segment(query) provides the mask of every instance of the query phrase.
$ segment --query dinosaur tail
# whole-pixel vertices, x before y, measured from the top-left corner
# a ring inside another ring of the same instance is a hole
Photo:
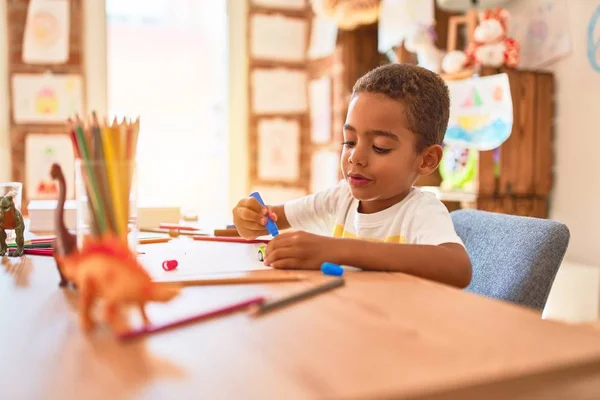
[[[58,235],[64,235],[68,234],[68,230],[66,227],[64,220],[64,209],[66,198],[66,184],[64,175],[62,170],[59,164],[54,163],[51,168],[50,174],[53,179],[58,181],[59,187],[59,192],[57,206],[55,214],[54,223],[57,236]]]
[[[167,302],[177,296],[180,292],[180,288],[178,287],[165,284],[154,284],[151,291],[150,298],[151,301],[162,302]]]

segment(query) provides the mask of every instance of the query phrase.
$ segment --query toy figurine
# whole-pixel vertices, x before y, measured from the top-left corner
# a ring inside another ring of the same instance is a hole
[[[9,253],[9,256],[18,257],[22,256],[24,252],[24,232],[25,226],[23,217],[20,211],[16,207],[13,198],[17,195],[13,192],[9,192],[4,196],[0,198],[0,256],[3,256],[8,253],[8,247],[6,242],[7,236],[6,230],[15,230],[17,248],[11,253]]]
[[[61,286],[71,283],[79,290],[81,302],[79,312],[80,322],[85,331],[93,327],[90,312],[95,300],[102,299],[105,303],[104,320],[116,331],[116,319],[119,308],[129,305],[137,305],[146,326],[150,323],[145,311],[145,303],[152,301],[166,302],[178,295],[180,289],[178,287],[155,283],[128,246],[127,242],[115,235],[109,233],[99,237],[89,236],[85,238],[82,248],[78,249],[75,238],[66,228],[63,217],[66,188],[64,174],[58,164],[52,164],[51,176],[59,182],[59,198],[55,215],[56,230],[55,256],[58,270],[61,277]]]

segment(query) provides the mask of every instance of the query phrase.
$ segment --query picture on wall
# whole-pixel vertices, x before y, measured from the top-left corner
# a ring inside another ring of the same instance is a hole
[[[322,144],[330,142],[332,129],[331,84],[331,80],[328,75],[317,79],[311,80],[309,84],[310,114],[311,128],[311,134],[312,142],[316,144]]]
[[[294,181],[299,178],[300,152],[300,127],[297,121],[293,120],[287,120],[280,118],[275,118],[271,119],[263,119],[258,124],[258,177],[263,180],[282,181]]]
[[[565,17],[568,13],[567,0],[545,0],[532,2],[522,3],[527,5],[513,14],[509,24],[509,33],[520,45],[521,49],[520,54],[519,67],[525,69],[536,69],[567,55],[571,52],[571,42],[568,21]]]
[[[55,64],[64,63],[68,60],[69,50],[70,21],[69,12],[69,0],[31,0],[28,7],[23,39],[23,47],[22,58],[24,63],[31,64]]]
[[[307,74],[303,71],[281,68],[261,68],[253,70],[251,79],[252,107],[252,111],[257,114],[294,113],[302,113],[306,111],[308,107],[307,94]]]
[[[494,150],[507,140],[511,133],[513,122],[513,106],[508,75],[504,73],[483,77],[473,78],[460,81],[451,81],[447,83],[449,89],[451,102],[449,124],[443,141],[447,144],[453,144],[471,147],[481,151]]]
[[[250,55],[255,59],[260,59],[272,61],[299,62],[303,62],[306,57],[306,48],[308,23],[302,19],[286,17],[278,14],[257,14],[252,15],[250,21]],[[277,31],[277,35],[272,33]]]
[[[58,189],[57,182],[51,179],[49,174],[51,167],[54,162],[59,162],[65,175],[67,190],[67,198],[70,199],[74,198],[74,174],[75,172],[73,146],[70,137],[65,134],[51,134],[31,133],[26,136],[25,143],[25,186],[28,199],[56,199],[58,195]]]
[[[75,114],[83,115],[83,88],[81,76],[68,74],[13,74],[12,79],[12,102],[13,116],[15,123],[63,123]]]

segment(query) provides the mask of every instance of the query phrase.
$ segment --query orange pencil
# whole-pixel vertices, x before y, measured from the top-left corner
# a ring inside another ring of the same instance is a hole
[[[167,237],[151,237],[149,238],[140,238],[138,241],[139,244],[146,244],[163,243],[168,242],[173,238]]]

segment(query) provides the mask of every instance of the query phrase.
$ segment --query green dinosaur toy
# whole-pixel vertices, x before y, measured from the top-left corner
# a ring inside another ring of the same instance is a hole
[[[24,232],[25,226],[23,217],[20,211],[16,208],[13,200],[14,194],[11,192],[0,198],[0,256],[4,256],[8,251],[8,247],[6,242],[7,236],[6,230],[14,230],[16,235],[16,241],[17,247],[15,251],[9,254],[10,256],[17,257],[22,256],[24,252]]]

